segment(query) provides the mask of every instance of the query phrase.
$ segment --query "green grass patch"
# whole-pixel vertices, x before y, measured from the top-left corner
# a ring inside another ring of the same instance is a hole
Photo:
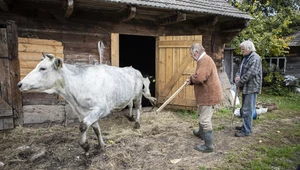
[[[292,162],[298,162],[300,161],[299,157],[300,153],[300,145],[290,145],[288,146],[278,147],[258,146],[255,148],[256,152],[256,156],[257,158],[250,161],[243,166],[247,169],[276,169],[296,169],[297,166],[298,165]]]
[[[295,170],[299,164],[300,158],[300,144],[295,144],[297,145],[293,145],[278,147],[271,147],[267,145],[258,145],[251,147],[244,148],[238,151],[232,152],[227,156],[226,161],[220,167],[216,167],[216,169],[233,169],[256,170],[271,170],[275,169],[282,170],[280,169],[291,170]]]
[[[227,153],[224,159],[224,163],[220,164],[216,169],[227,169],[229,170],[234,169],[257,170],[280,170],[284,169],[291,170],[296,170],[300,161],[300,124],[299,120],[300,114],[300,95],[275,96],[264,94],[260,94],[258,97],[257,102],[266,103],[277,103],[278,109],[260,115],[259,118],[253,121],[254,130],[258,126],[257,133],[253,136],[248,137],[252,141],[247,144],[243,144],[239,147],[232,150]],[[232,108],[221,109],[214,114],[215,119],[220,119],[232,114]],[[221,129],[223,127],[216,127]]]
[[[291,110],[294,111],[298,111],[300,114],[300,95],[295,95],[297,94],[286,96],[276,96],[265,94],[260,94],[257,99],[258,101],[259,102],[274,103],[278,105],[278,109],[287,111]]]
[[[233,112],[233,111],[232,107],[223,107],[225,108],[220,108],[215,111],[213,115],[213,118],[219,119],[220,118],[228,118],[228,119],[232,116]]]
[[[198,119],[198,115],[197,111],[191,110],[176,110],[177,115],[181,118],[187,118],[194,119]]]

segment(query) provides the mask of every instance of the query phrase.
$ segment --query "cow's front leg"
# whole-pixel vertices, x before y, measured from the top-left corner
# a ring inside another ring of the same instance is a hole
[[[87,116],[83,119],[82,127],[84,127],[86,125],[87,128],[80,128],[81,134],[82,132],[82,137],[80,143],[81,147],[87,152],[89,148],[88,143],[86,139],[86,133],[89,127],[92,126],[93,129],[97,136],[98,140],[98,143],[102,149],[103,147],[104,149],[105,145],[101,135],[100,127],[98,123],[98,120],[102,117],[108,114],[109,112],[107,105],[101,105],[98,107],[94,107],[92,111],[88,112]]]
[[[88,152],[90,147],[89,146],[88,141],[86,139],[86,134],[88,129],[88,125],[86,123],[82,122],[80,122],[79,131],[80,129],[81,134],[81,138],[79,143],[81,147],[85,150],[86,154]]]

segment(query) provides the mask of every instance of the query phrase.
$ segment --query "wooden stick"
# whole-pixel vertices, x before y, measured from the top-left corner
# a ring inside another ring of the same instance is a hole
[[[234,113],[236,106],[236,100],[238,96],[239,90],[239,88],[236,84],[236,90],[234,100],[232,113],[231,124],[231,128],[233,124],[234,115]]]
[[[160,112],[175,96],[187,85],[187,82],[185,82],[172,96],[159,107],[156,111],[156,113]]]

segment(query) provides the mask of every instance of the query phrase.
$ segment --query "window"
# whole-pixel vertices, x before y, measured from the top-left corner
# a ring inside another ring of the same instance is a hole
[[[265,57],[265,60],[268,64],[269,62],[269,65],[272,70],[276,68],[282,73],[285,73],[286,69],[286,57]]]

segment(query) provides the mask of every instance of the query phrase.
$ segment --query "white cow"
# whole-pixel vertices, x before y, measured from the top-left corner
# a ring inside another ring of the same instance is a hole
[[[71,106],[73,110],[77,115],[80,121],[80,127],[79,127],[81,134],[80,145],[87,153],[89,149],[89,145],[86,138],[86,133],[91,125],[98,139],[98,144],[102,149],[105,145],[102,138],[98,120],[108,115],[114,110],[119,110],[129,106],[130,111],[128,116],[133,119],[132,108],[134,104],[136,110],[135,128],[140,128],[140,118],[142,95],[145,93],[144,96],[150,100],[156,100],[143,91],[143,76],[139,71],[131,67],[126,67],[122,68],[105,65],[88,65],[84,66],[65,64],[60,58],[56,58],[51,54],[47,54],[44,58],[26,77],[17,84],[20,91],[26,91],[31,90],[49,93],[55,93],[61,95]]]

